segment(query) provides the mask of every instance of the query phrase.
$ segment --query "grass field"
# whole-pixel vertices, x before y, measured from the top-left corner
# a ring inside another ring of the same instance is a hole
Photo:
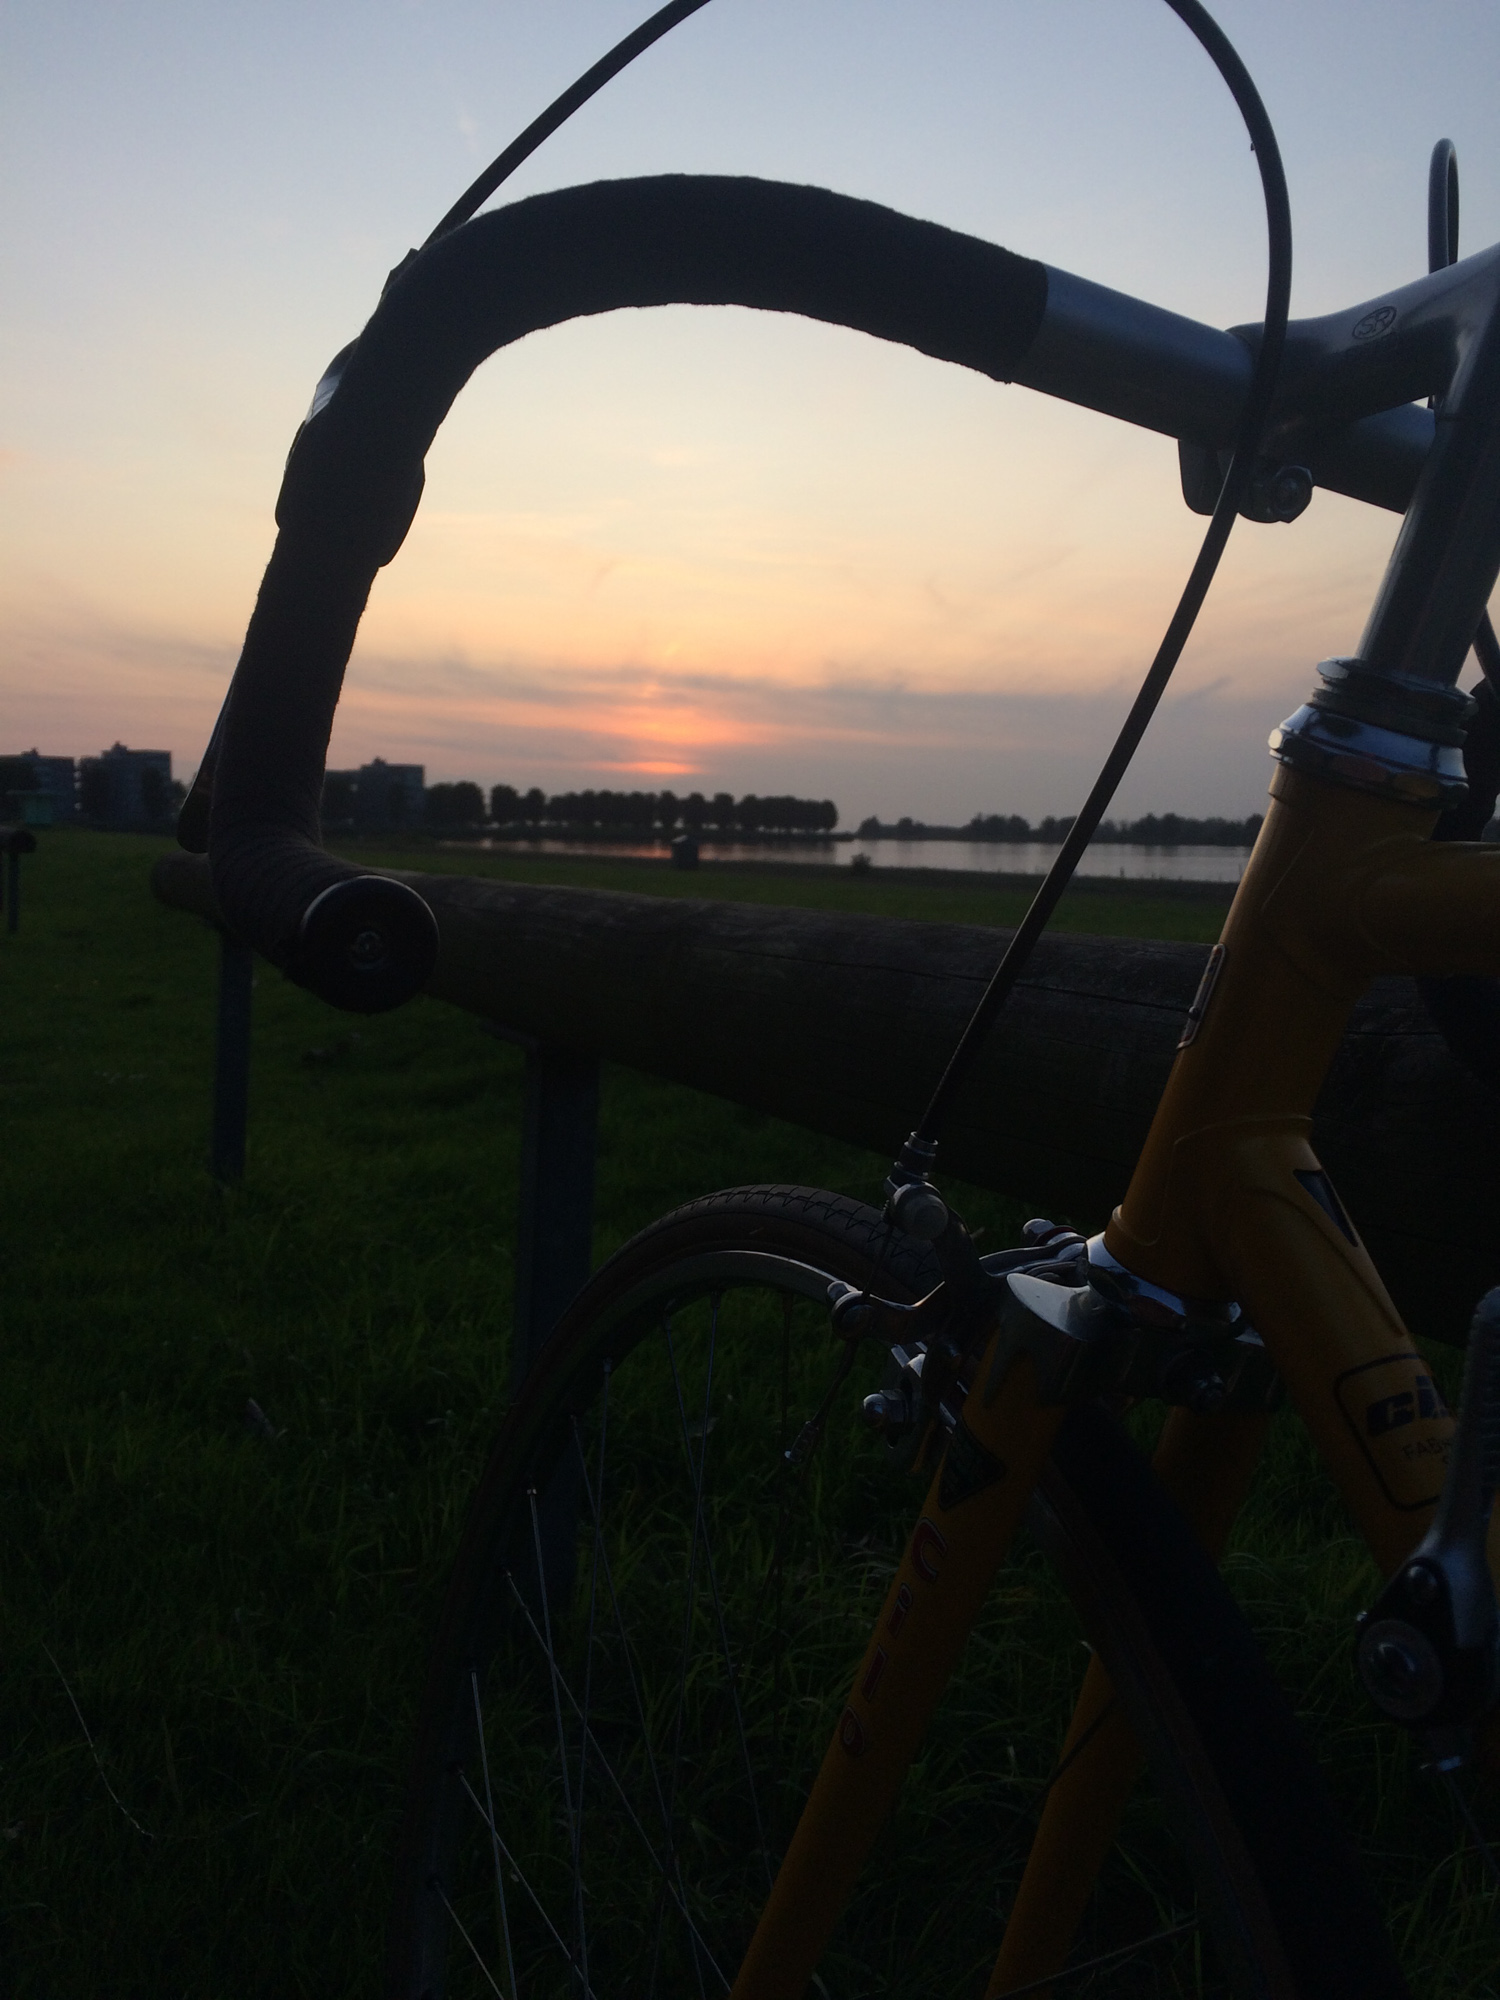
[[[154,904],[146,879],[161,842],[58,832],[25,865],[22,931],[0,939],[0,1076],[5,1108],[0,1214],[4,1634],[0,1666],[0,1990],[27,1996],[374,1995],[393,1831],[423,1655],[468,1494],[506,1396],[521,1059],[467,1016],[430,1002],[353,1026],[263,967],[256,988],[249,1165],[243,1188],[226,1193],[205,1172],[215,943],[203,926]],[[1365,1827],[1417,1990],[1424,1995],[1496,1996],[1495,1900],[1471,1857],[1455,1863],[1452,1808],[1414,1769],[1408,1746],[1372,1729],[1349,1670],[1350,1623],[1373,1578],[1299,1433],[1283,1421],[1228,1567],[1290,1685],[1303,1687],[1338,1790]],[[873,1197],[886,1162],[725,1104],[614,1069],[604,1081],[596,1242],[599,1258],[666,1207],[719,1185],[795,1179]],[[1020,892],[863,879],[457,855],[381,850],[381,861],[674,894],[710,894],[980,923],[1014,922]],[[1223,912],[1213,900],[1108,891],[1070,896],[1060,922],[1076,930],[1210,940]],[[962,1206],[999,1244],[1029,1210],[966,1190]]]

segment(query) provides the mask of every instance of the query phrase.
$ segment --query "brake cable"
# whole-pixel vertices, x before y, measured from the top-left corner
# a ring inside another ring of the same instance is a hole
[[[470,219],[481,205],[543,142],[617,74],[680,23],[707,5],[709,0],[671,0],[618,43],[563,92],[502,151],[447,212],[420,246],[423,251]]]
[[[935,1160],[939,1132],[997,1016],[1010,996],[1112,800],[1161,700],[1209,589],[1256,466],[1259,444],[1274,394],[1289,313],[1292,237],[1288,194],[1276,135],[1259,94],[1237,51],[1200,0],[1164,0],[1212,59],[1241,112],[1259,168],[1267,219],[1268,271],[1265,315],[1231,459],[1200,549],[1158,650],[1095,783],[992,976],[894,1170],[890,1185],[926,1178]],[[675,27],[708,4],[708,0],[670,0],[577,79],[505,148],[446,213],[422,245],[423,250],[465,223],[503,182],[604,85]]]
[[[904,1145],[888,1185],[927,1178],[936,1157],[938,1133],[976,1059],[990,1027],[1009,998],[1104,815],[1157,708],[1208,591],[1255,467],[1259,442],[1273,398],[1289,314],[1292,244],[1289,200],[1279,150],[1270,120],[1253,82],[1231,43],[1198,0],[1166,0],[1216,64],[1244,119],[1260,171],[1268,229],[1268,273],[1265,317],[1231,460],[1200,550],[1158,651],[1086,801],[1034,897],[955,1048],[920,1121]]]

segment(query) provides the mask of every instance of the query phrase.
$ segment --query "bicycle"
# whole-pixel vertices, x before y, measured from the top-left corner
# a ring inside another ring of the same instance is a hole
[[[1276,1397],[1289,1399],[1388,1581],[1358,1635],[1359,1670],[1379,1710],[1418,1733],[1438,1770],[1496,1751],[1500,1296],[1477,1310],[1460,1426],[1445,1408],[1307,1139],[1312,1102],[1358,991],[1379,970],[1471,981],[1500,971],[1483,919],[1500,885],[1500,848],[1431,834],[1479,831],[1495,803],[1482,769],[1500,709],[1488,694],[1463,761],[1473,704],[1455,686],[1472,641],[1497,685],[1500,657],[1483,611],[1500,559],[1500,248],[1456,264],[1457,180],[1450,147],[1434,155],[1429,276],[1342,313],[1288,325],[1273,198],[1274,137],[1236,71],[1273,218],[1265,325],[1222,334],[948,231],[816,189],[683,177],[564,190],[467,222],[462,204],[392,278],[374,319],[324,376],[288,463],[278,538],[231,694],[183,819],[186,843],[210,842],[218,898],[235,929],[335,1004],[377,1010],[419,990],[437,949],[432,916],[408,888],[331,861],[317,845],[317,789],[340,677],[375,570],[395,554],[420,497],[421,457],[468,372],[506,340],[579,313],[682,299],[806,311],[1165,430],[1181,440],[1184,491],[1221,545],[1234,518],[1293,519],[1320,483],[1406,515],[1357,657],[1324,664],[1322,688],[1275,734],[1271,809],[1195,1001],[1143,1156],[1107,1229],[1092,1237],[1038,1220],[1018,1249],[983,1256],[932,1180],[940,1113],[1117,782],[1213,571],[1201,561],[1139,705],[931,1107],[892,1168],[882,1209],[798,1187],[729,1190],[664,1217],[608,1261],[569,1308],[515,1402],[473,1506],[433,1657],[398,1874],[391,1993],[733,1993],[737,2000],[883,1987],[948,1993],[983,1970],[994,1804],[968,1768],[971,1713],[928,1730],[940,1693],[1005,1681],[1023,1644],[1029,1684],[1073,1709],[1057,1760],[1028,1803],[1036,1823],[984,1990],[997,2000],[1107,1971],[1115,1990],[1391,1997],[1409,1989],[1315,1762],[1215,1563],[1250,1485]],[[898,1837],[923,1804],[981,1833],[970,1876],[944,1883]],[[533,144],[604,79],[703,0],[666,7],[516,142]],[[1439,988],[1455,1039],[1483,1058],[1488,988]],[[1150,1467],[1119,1419],[1146,1404],[1167,1409]],[[1025,1518],[1035,1538],[997,1610],[992,1584]],[[1081,1691],[1073,1689],[1070,1603],[1092,1647]],[[912,1473],[928,1486],[897,1563],[882,1550],[911,1512]],[[1203,36],[1197,0],[1169,2]],[[1143,1760],[1159,1796],[1132,1797]]]

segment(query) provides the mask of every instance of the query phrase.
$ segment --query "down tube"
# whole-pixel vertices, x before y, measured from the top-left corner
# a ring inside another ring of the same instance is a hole
[[[1238,1298],[1265,1341],[1296,1407],[1382,1572],[1392,1572],[1424,1532],[1440,1494],[1454,1423],[1366,1251],[1344,1218],[1332,1216],[1308,1189],[1325,1185],[1302,1120],[1264,1120],[1240,1129],[1229,1146],[1225,1247]]]
[[[800,2000],[824,1951],[1013,1537],[1064,1413],[1038,1404],[1032,1363],[1023,1357],[1013,1367],[987,1408],[982,1385],[971,1391],[910,1539],[734,1987],[731,2000]],[[984,1385],[991,1356],[987,1352],[974,1380]]]
[[[1455,1424],[1361,1243],[1344,1235],[1306,1194],[1300,1174],[1317,1165],[1306,1138],[1287,1130],[1238,1147],[1237,1178],[1241,1192],[1231,1233],[1231,1254],[1244,1301],[1382,1573],[1389,1575],[1410,1552],[1430,1522],[1443,1481]],[[1498,1706],[1476,1727],[1480,1761],[1492,1777],[1500,1777],[1500,1710]],[[1486,1545],[1490,1570],[1500,1592],[1500,1508],[1491,1514]]]

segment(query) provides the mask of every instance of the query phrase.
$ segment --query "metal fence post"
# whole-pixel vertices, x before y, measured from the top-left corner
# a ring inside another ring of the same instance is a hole
[[[6,912],[6,929],[8,934],[16,933],[19,926],[20,902],[20,858],[22,854],[35,852],[37,844],[35,835],[22,825],[0,825],[0,850],[6,857],[4,904]]]
[[[590,1273],[599,1086],[599,1059],[543,1043],[492,1022],[486,1024],[497,1037],[521,1046],[526,1058],[516,1247],[511,1375],[513,1393],[518,1392],[549,1334]],[[546,1599],[561,1602],[573,1585],[581,1479],[576,1454],[566,1447],[546,1487],[536,1497],[536,1527]],[[533,1563],[523,1556],[519,1575],[522,1589],[540,1603]]]
[[[213,1177],[225,1184],[236,1184],[243,1179],[247,1130],[253,952],[222,928],[217,1006],[211,1159]]]
[[[527,1048],[515,1276],[515,1321],[512,1371],[513,1387],[518,1388],[557,1321],[590,1274],[599,1081],[598,1058],[534,1042]]]

